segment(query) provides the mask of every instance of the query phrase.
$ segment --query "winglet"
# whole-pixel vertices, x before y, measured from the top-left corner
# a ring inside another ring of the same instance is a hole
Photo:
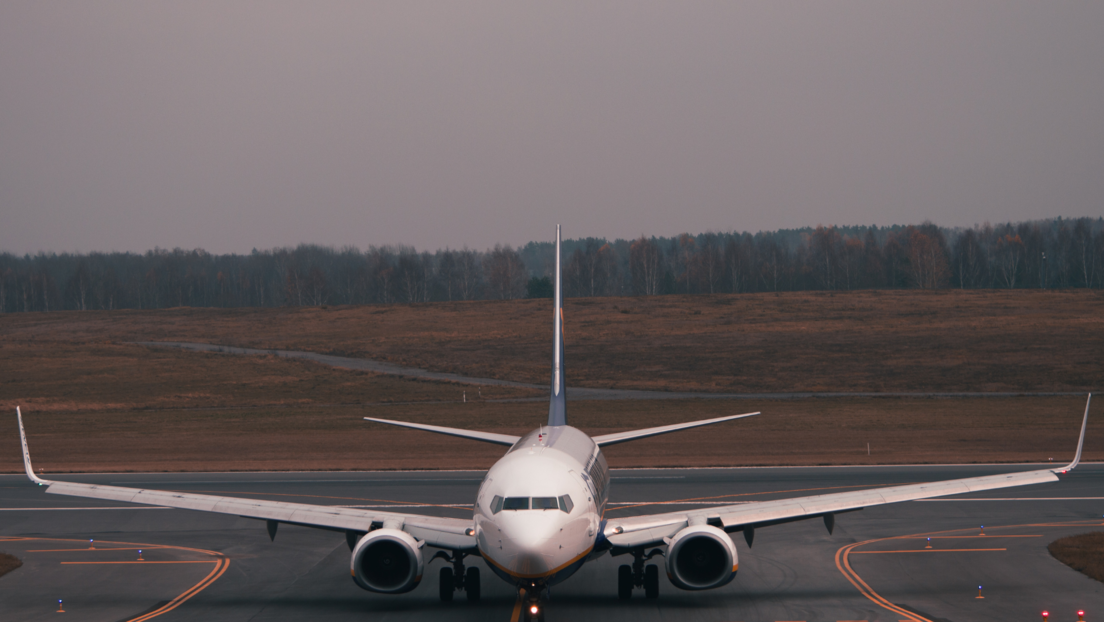
[[[25,470],[29,479],[39,485],[50,485],[52,482],[37,477],[34,473],[30,458],[29,451],[19,406],[17,406],[17,416],[19,427]]]
[[[1079,463],[1082,453],[1083,445],[1085,437],[1092,394],[1090,393],[1087,400],[1085,410],[1080,436],[1075,456],[1072,462],[1064,468],[1058,469],[1053,469],[1052,472],[1057,473],[1065,473],[1074,469]]]

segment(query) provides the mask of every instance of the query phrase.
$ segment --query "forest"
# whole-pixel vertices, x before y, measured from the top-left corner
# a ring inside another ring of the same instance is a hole
[[[1055,219],[946,229],[930,223],[905,226],[822,226],[754,233],[736,232],[613,240],[584,238],[564,241],[564,295],[577,297],[824,290],[889,289],[1104,288],[1104,218]],[[0,254],[0,313],[69,310],[149,309],[179,307],[257,307],[379,304],[550,297],[554,243],[545,241],[478,251],[466,248],[423,251],[407,246],[334,247],[310,244],[238,254],[215,255],[200,249],[155,249],[147,252]]]

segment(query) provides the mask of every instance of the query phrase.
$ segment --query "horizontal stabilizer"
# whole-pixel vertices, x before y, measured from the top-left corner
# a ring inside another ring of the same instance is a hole
[[[592,439],[600,446],[604,446],[692,428],[714,424],[737,419],[754,416],[761,413],[758,412],[734,415],[705,420],[670,425],[596,436]]]
[[[519,440],[519,436],[492,433],[423,424],[364,417],[365,420],[390,425],[415,429],[486,442],[499,445],[512,446]]]

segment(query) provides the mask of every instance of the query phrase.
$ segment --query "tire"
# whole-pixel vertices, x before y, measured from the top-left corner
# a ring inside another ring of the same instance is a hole
[[[620,600],[628,600],[631,598],[633,589],[633,581],[632,570],[629,565],[620,565],[618,572],[618,596]]]
[[[452,569],[447,567],[440,568],[439,581],[439,588],[440,600],[443,602],[452,602],[455,589],[454,575]]]
[[[645,569],[643,582],[646,599],[653,599],[658,598],[659,592],[659,575],[658,566],[654,564],[649,564]]]
[[[480,573],[478,568],[474,567],[469,567],[466,572],[465,577],[465,586],[468,602],[479,602],[481,596],[480,585]]]

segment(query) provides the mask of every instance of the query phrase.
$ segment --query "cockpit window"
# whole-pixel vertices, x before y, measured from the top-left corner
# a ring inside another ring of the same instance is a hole
[[[558,505],[557,498],[553,497],[534,497],[532,500],[532,509],[537,510],[554,510],[558,509]]]
[[[566,513],[570,514],[573,508],[573,503],[569,495],[565,495],[558,497],[536,497],[532,498],[516,497],[503,498],[496,495],[491,502],[491,514],[497,514],[503,510],[554,510],[558,509]]]

